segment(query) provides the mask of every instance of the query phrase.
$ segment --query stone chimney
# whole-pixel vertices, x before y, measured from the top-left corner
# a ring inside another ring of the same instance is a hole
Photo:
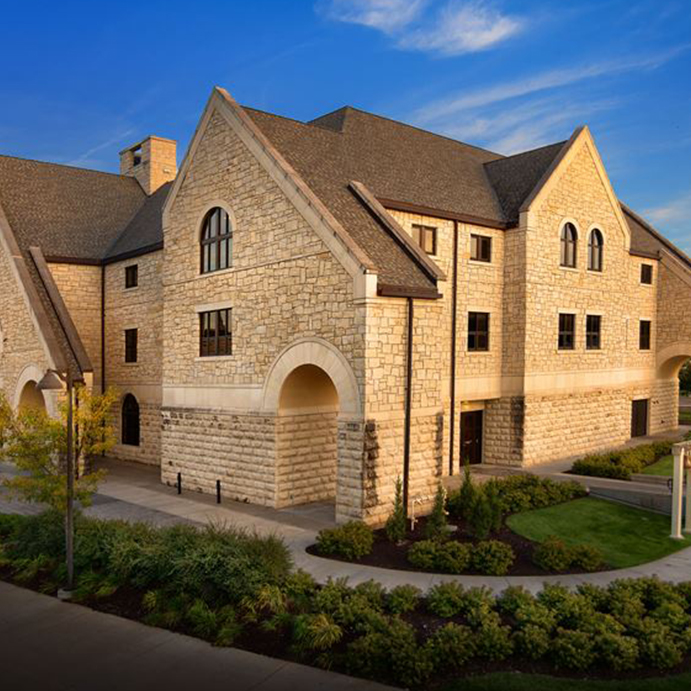
[[[176,155],[176,141],[151,135],[138,143],[125,149],[120,152],[120,175],[135,177],[147,195],[151,195],[164,183],[174,180],[177,172]]]

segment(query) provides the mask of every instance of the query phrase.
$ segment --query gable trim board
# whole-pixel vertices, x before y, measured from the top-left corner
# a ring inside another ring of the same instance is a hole
[[[79,334],[52,274],[39,247],[30,247],[29,251],[50,299],[62,328],[82,373],[93,372],[93,367]]]
[[[23,297],[38,339],[44,351],[50,367],[64,373],[68,368],[68,362],[59,344],[27,267],[25,258],[22,254],[1,204],[0,205],[0,240],[9,260],[10,266]]]
[[[270,176],[354,280],[365,274],[377,274],[377,269],[373,262],[351,238],[327,208],[316,196],[242,109],[224,89],[215,87],[208,101],[203,115],[193,137],[163,210],[163,221],[164,229],[168,224],[168,217],[213,113],[218,112]],[[371,282],[364,280],[363,285],[371,287]]]

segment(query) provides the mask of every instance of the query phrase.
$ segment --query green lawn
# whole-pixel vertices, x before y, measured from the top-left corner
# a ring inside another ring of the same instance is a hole
[[[691,424],[691,410],[680,410],[679,415],[679,423],[682,424],[687,425]]]
[[[672,676],[612,681],[579,680],[517,673],[497,673],[481,676],[459,679],[443,687],[443,691],[687,691],[691,686],[691,674],[686,673]]]
[[[666,476],[672,477],[673,473],[673,455],[671,454],[663,457],[653,464],[646,467],[642,470],[642,474]]]
[[[607,564],[615,568],[625,568],[655,560],[691,545],[691,537],[678,541],[670,538],[670,517],[600,499],[583,498],[559,505],[513,515],[508,518],[507,524],[515,532],[535,541],[542,541],[552,534],[571,544],[588,544],[600,549]]]

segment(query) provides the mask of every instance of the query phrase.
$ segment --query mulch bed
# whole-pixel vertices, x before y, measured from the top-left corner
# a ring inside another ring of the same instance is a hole
[[[404,571],[422,571],[407,561],[407,552],[415,542],[426,539],[424,535],[424,528],[427,518],[422,516],[416,523],[416,528],[408,533],[408,539],[399,545],[389,541],[383,528],[376,531],[372,553],[357,560],[349,560],[333,555],[323,555],[318,552],[316,545],[310,545],[306,550],[309,554],[333,560]],[[532,562],[533,553],[538,544],[517,534],[504,525],[500,531],[491,534],[487,539],[496,540],[510,545],[514,551],[516,559],[506,576],[540,576],[574,574],[584,573],[583,570],[575,569],[557,572],[543,570]],[[479,541],[469,536],[464,523],[459,520],[450,519],[448,524],[457,528],[450,534],[450,540],[469,543],[475,543]],[[483,575],[476,571],[463,571],[463,575]],[[601,572],[612,568],[604,565]]]

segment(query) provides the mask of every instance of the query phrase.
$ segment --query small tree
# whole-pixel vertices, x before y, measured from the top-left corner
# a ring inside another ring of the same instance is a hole
[[[486,539],[489,535],[492,529],[492,510],[485,491],[479,490],[476,495],[468,522],[468,528],[470,533],[475,537],[479,539]]]
[[[491,532],[497,532],[501,530],[503,523],[503,513],[501,500],[497,488],[497,484],[495,480],[491,480],[484,486],[484,493],[488,502],[490,517],[490,528]]]
[[[393,510],[386,522],[385,527],[385,531],[389,540],[396,543],[402,542],[406,536],[406,514],[403,499],[402,482],[400,476],[396,479],[395,494]]]
[[[459,493],[459,509],[460,517],[465,521],[469,520],[473,510],[477,494],[477,489],[473,483],[470,471],[469,464],[466,463],[464,467],[464,478]]]
[[[67,505],[67,491],[65,477],[65,464],[67,445],[67,405],[64,401],[60,406],[60,419],[51,418],[45,412],[31,409],[21,409],[14,413],[4,396],[0,396],[0,459],[12,463],[20,471],[19,475],[3,480],[3,484],[12,495],[23,501],[44,503],[65,513]],[[101,395],[93,394],[83,385],[74,387],[80,405],[74,409],[73,419],[75,470],[93,455],[107,452],[115,442],[112,426],[109,422],[111,409],[117,399],[117,393],[111,390]],[[105,471],[82,473],[75,481],[75,499],[83,506],[89,506]]]
[[[681,367],[679,375],[680,392],[685,393],[691,392],[691,360],[689,360]]]
[[[425,527],[425,537],[428,539],[441,540],[448,537],[448,527],[446,507],[446,492],[443,486],[439,484],[437,490],[432,511],[428,518]]]

